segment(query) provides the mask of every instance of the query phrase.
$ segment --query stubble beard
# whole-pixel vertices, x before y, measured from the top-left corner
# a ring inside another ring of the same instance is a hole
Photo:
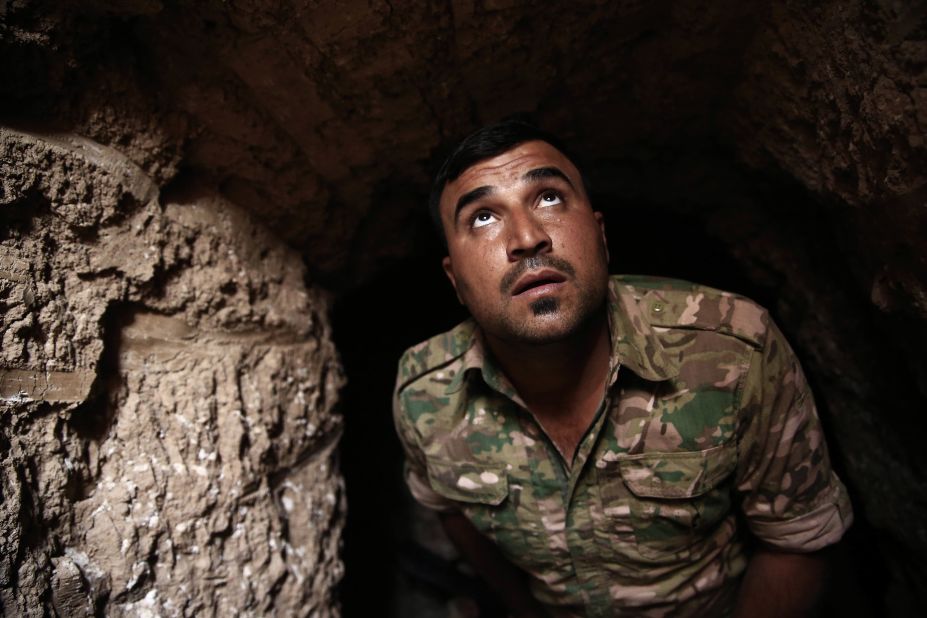
[[[528,305],[532,316],[520,321],[509,314],[503,316],[494,330],[497,337],[501,339],[528,345],[542,345],[556,343],[567,339],[579,332],[589,323],[593,321],[604,308],[607,285],[607,276],[606,283],[600,287],[581,289],[575,307],[566,306],[557,298],[547,297],[536,300]]]
[[[543,298],[531,303],[529,307],[535,316],[540,316],[557,312],[559,304],[556,298]]]
[[[567,339],[582,331],[585,327],[596,319],[605,308],[608,287],[607,252],[603,243],[600,247],[603,273],[582,285],[576,278],[571,278],[571,282],[578,286],[578,295],[574,305],[565,304],[557,297],[544,297],[531,302],[528,306],[532,316],[523,320],[516,319],[508,311],[501,318],[501,337],[519,343],[533,345],[542,345],[556,343]],[[575,277],[575,269],[569,263],[550,256],[539,256],[526,260],[504,278],[501,291],[508,293],[518,276],[527,269],[552,266]]]
[[[583,285],[572,277],[571,282],[579,287],[575,303],[565,303],[558,297],[544,297],[531,302],[528,306],[531,315],[519,320],[507,310],[500,314],[477,316],[473,307],[468,306],[482,329],[496,338],[516,344],[543,345],[556,343],[570,338],[601,316],[608,292],[608,261],[606,248],[601,244],[602,273],[593,276],[592,280]],[[573,275],[575,271],[571,265],[555,258],[530,258],[503,279],[500,292],[509,299],[510,289],[520,274],[531,267],[552,266]]]

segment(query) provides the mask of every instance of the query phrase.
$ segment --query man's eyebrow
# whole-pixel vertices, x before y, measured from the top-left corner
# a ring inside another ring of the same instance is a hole
[[[495,188],[491,186],[481,186],[466,193],[459,198],[456,205],[454,215],[454,220],[456,221],[460,212],[465,206],[486,196],[494,192]]]
[[[569,178],[559,168],[550,166],[550,167],[537,168],[527,172],[522,176],[522,180],[528,182],[538,182],[545,179],[558,178],[565,181],[572,189],[573,185]]]

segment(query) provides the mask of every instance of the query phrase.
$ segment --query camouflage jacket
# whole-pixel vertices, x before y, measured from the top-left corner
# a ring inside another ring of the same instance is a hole
[[[609,385],[594,421],[580,444],[569,467],[491,358],[484,354],[477,326],[469,320],[406,351],[400,362],[394,409],[397,430],[406,454],[406,480],[416,500],[435,510],[459,510],[515,564],[529,573],[532,593],[557,616],[721,616],[729,613],[747,560],[739,525],[767,544],[789,551],[809,552],[837,542],[853,518],[845,489],[832,471],[812,396],[793,352],[764,309],[743,297],[680,281],[620,276],[611,278],[608,303],[611,350]]]

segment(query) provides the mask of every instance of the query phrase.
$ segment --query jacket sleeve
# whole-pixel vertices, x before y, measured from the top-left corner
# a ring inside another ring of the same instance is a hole
[[[771,321],[763,347],[753,353],[743,392],[742,416],[738,430],[738,461],[736,488],[740,495],[740,506],[750,530],[762,542],[786,551],[812,552],[837,542],[852,522],[852,511],[846,489],[832,470],[822,429],[811,392],[797,358],[777,327]]]
[[[412,412],[409,408],[409,398],[414,396],[414,387],[402,388],[402,384],[398,380],[393,402],[393,415],[395,427],[404,452],[404,477],[411,494],[422,505],[430,509],[442,512],[449,512],[459,510],[455,502],[435,492],[428,479],[426,458],[420,444],[420,436],[415,427]]]

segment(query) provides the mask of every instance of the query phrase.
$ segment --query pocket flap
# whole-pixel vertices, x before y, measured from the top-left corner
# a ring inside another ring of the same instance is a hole
[[[507,476],[503,467],[485,466],[469,462],[447,462],[429,459],[427,463],[429,481],[433,489],[440,494],[453,500],[471,503],[479,503],[491,505],[500,505],[508,494]]]
[[[728,444],[701,451],[662,453],[649,453],[631,456],[619,461],[622,479],[629,489],[638,497],[653,498],[687,498],[700,495],[710,490],[730,475],[736,464],[736,450],[733,444]]]

